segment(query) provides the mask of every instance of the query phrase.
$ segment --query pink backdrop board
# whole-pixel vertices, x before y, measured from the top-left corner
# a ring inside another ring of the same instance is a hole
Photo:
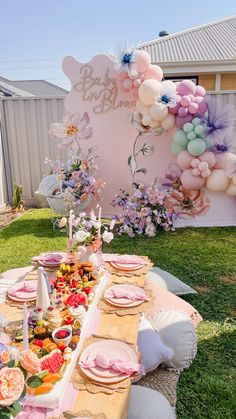
[[[113,68],[114,63],[107,55],[97,55],[88,63],[81,63],[71,56],[66,57],[63,61],[63,70],[71,81],[71,91],[65,99],[65,108],[70,114],[88,112],[93,132],[92,138],[88,140],[83,140],[82,149],[95,144],[97,148],[97,155],[99,155],[99,175],[105,180],[106,184],[103,192],[102,215],[110,215],[114,213],[114,209],[110,204],[119,189],[131,190],[132,177],[127,161],[132,149],[133,144],[138,132],[128,121],[130,115],[134,109],[135,100],[130,93],[118,92],[116,81],[116,73]],[[156,147],[154,153],[148,157],[139,156],[139,167],[147,168],[147,174],[140,173],[134,178],[148,185],[157,177],[163,177],[168,163],[176,161],[176,156],[171,152],[170,147],[175,129],[172,129],[168,134],[160,136],[147,136],[139,138],[140,145],[147,141]],[[206,190],[206,195],[210,198],[211,206],[206,215],[186,220],[181,219],[176,222],[176,226],[195,225],[202,225],[206,226],[215,225],[236,225],[236,207],[235,198],[230,197],[223,193],[212,193]]]

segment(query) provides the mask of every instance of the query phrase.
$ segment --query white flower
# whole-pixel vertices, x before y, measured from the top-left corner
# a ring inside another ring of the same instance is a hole
[[[156,229],[154,224],[153,223],[149,223],[151,224],[148,224],[145,230],[146,235],[150,237],[154,237],[156,234]]]
[[[112,242],[111,241],[114,237],[113,233],[111,232],[109,232],[105,230],[103,234],[102,233],[102,238],[104,242],[108,243]]]
[[[58,224],[59,228],[62,228],[66,226],[67,224],[67,218],[66,217],[62,217],[59,222]]]
[[[90,233],[83,230],[80,230],[76,232],[73,236],[74,241],[77,243],[82,243],[86,241],[86,240],[90,235]]]
[[[174,107],[176,104],[178,99],[176,93],[176,84],[171,81],[165,81],[161,82],[161,84],[160,95],[157,101],[165,105],[170,107]]]
[[[160,135],[162,134],[164,130],[163,127],[152,128],[149,126],[144,126],[142,123],[142,116],[139,112],[135,110],[131,116],[130,114],[129,121],[134,128],[135,128],[139,131],[140,135]]]
[[[148,216],[146,219],[146,221],[147,225],[151,224],[151,216]]]
[[[114,65],[114,69],[119,72],[123,71],[127,72],[129,76],[137,76],[137,72],[135,64],[135,61],[137,57],[136,51],[134,47],[128,45],[126,41],[123,45],[119,45],[116,47],[115,56],[115,60],[116,64]]]

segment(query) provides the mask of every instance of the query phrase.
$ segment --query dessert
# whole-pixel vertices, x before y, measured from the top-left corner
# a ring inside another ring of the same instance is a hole
[[[68,313],[72,318],[77,319],[79,320],[81,325],[82,325],[86,314],[86,310],[84,306],[82,305],[78,305],[76,302],[74,305],[69,308]]]

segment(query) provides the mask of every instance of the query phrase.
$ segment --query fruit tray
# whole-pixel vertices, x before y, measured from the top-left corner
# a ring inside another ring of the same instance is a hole
[[[93,320],[99,298],[103,289],[107,282],[108,278],[108,273],[104,273],[100,278],[100,281],[96,289],[95,295],[94,299],[87,312],[83,325],[81,329],[80,340],[78,344],[76,349],[72,353],[71,361],[67,366],[64,373],[63,378],[55,384],[53,388],[49,393],[36,396],[32,399],[32,405],[36,407],[48,408],[53,409],[59,408],[61,402],[67,389],[71,376],[76,364],[76,362],[82,348],[84,340],[87,336]],[[31,405],[29,400],[28,405]]]

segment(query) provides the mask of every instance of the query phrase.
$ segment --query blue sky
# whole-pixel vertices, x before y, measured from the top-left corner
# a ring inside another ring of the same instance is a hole
[[[156,39],[160,30],[167,30],[170,34],[186,29],[236,14],[236,4],[235,0],[218,1],[214,0],[171,0],[167,1],[151,0],[89,0],[0,0],[0,75],[13,80],[32,79],[45,79],[68,89],[69,84],[66,77],[61,69],[61,62],[64,56],[71,55],[83,61],[89,60],[95,54],[101,52],[111,52],[114,46],[125,40],[136,44]]]

